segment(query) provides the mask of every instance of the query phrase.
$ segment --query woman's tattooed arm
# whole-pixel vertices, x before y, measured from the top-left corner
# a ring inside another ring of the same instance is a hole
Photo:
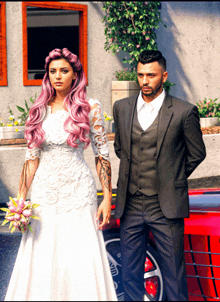
[[[103,189],[105,188],[110,191],[111,187],[111,169],[110,162],[102,157],[100,155],[97,159],[96,157],[96,165],[99,178],[102,185]]]

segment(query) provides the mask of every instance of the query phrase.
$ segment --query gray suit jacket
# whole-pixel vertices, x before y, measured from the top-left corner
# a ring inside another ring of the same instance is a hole
[[[189,207],[188,186],[187,179],[198,165],[203,161],[206,155],[205,146],[202,137],[199,120],[198,110],[196,106],[176,98],[167,93],[161,109],[158,128],[158,134],[156,160],[157,177],[158,185],[158,195],[161,209],[165,217],[171,219],[189,217]],[[119,176],[117,185],[116,212],[115,211],[116,218],[120,218],[123,214],[126,201],[130,167],[131,143],[131,136],[133,116],[138,94],[137,95],[114,102],[113,111],[115,126],[115,139],[114,146],[116,154],[120,159]]]

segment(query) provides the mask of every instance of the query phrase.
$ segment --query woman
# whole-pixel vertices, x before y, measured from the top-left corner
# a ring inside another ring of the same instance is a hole
[[[100,230],[109,221],[111,212],[111,172],[107,141],[104,128],[102,109],[100,103],[94,99],[86,100],[86,78],[81,64],[77,56],[71,53],[67,48],[52,50],[46,58],[46,72],[42,82],[42,92],[30,110],[29,117],[26,124],[25,137],[28,143],[28,148],[20,182],[18,196],[25,199],[32,182],[31,202],[40,204],[34,213],[42,219],[32,221],[33,235],[28,229],[22,237],[19,250],[5,300],[33,300],[38,301],[79,300],[117,300],[111,275],[103,238]],[[92,173],[83,157],[83,149],[90,144],[90,138],[95,156],[97,171],[103,188],[104,198],[97,211],[97,199],[95,183]],[[98,226],[98,221],[102,213],[103,221]]]

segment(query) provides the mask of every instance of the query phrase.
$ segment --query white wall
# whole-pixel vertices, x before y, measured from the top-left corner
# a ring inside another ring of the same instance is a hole
[[[104,109],[108,114],[112,114],[111,99],[111,80],[114,79],[114,75],[115,71],[121,69],[122,64],[116,55],[109,53],[104,50],[105,37],[104,32],[104,25],[102,22],[102,17],[104,12],[101,8],[103,4],[97,4],[87,1],[64,1],[68,2],[88,5],[88,82],[87,93],[88,97],[97,98],[101,103]],[[24,101],[29,99],[30,97],[34,97],[36,92],[38,97],[41,91],[41,86],[23,86],[23,55],[22,51],[23,47],[22,42],[22,1],[15,2],[7,1],[6,4],[6,24],[7,48],[8,86],[4,87],[0,87],[0,117],[7,119],[9,115],[8,108],[7,108],[9,104],[16,117],[19,113],[15,105],[17,105],[24,107]]]
[[[175,1],[162,2],[161,13],[161,17],[167,28],[161,26],[157,31],[157,36],[158,48],[164,55],[167,61],[167,67],[170,81],[178,84],[172,88],[170,93],[175,96],[181,98],[195,104],[196,102],[205,98],[218,98],[220,103],[220,86],[219,82],[220,76],[219,60],[220,56],[220,2],[186,1],[179,2]]]

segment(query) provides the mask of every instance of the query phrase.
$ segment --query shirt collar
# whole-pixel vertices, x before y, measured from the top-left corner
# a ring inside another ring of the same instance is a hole
[[[159,111],[165,98],[165,91],[163,87],[162,93],[159,96],[149,103],[146,103],[143,98],[142,96],[142,92],[141,90],[138,97],[137,106],[137,110],[139,113],[139,111],[142,107],[142,106],[146,104],[154,109],[154,110]]]

